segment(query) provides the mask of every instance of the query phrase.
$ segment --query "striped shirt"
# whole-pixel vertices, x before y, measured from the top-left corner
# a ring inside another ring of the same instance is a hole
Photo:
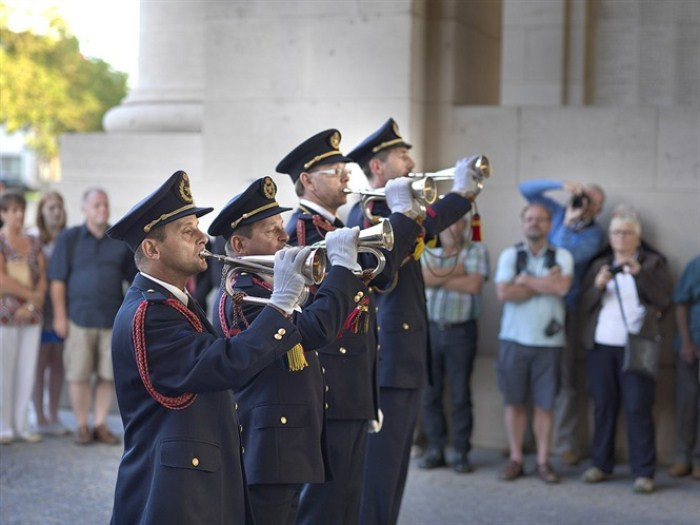
[[[478,319],[481,309],[481,300],[480,295],[464,293],[426,286],[426,296],[428,316],[429,321],[444,323],[459,323]],[[457,263],[463,266],[467,274],[482,274],[486,280],[489,275],[489,264],[488,253],[485,246],[479,242],[474,242],[460,250],[457,259]],[[437,275],[443,275],[455,265],[455,256],[443,258],[442,248],[436,248],[429,251],[424,251],[421,261],[424,268],[433,269]]]

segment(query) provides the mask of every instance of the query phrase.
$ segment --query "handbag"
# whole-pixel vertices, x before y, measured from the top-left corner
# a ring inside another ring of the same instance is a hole
[[[32,288],[33,283],[32,282],[31,270],[28,261],[25,259],[13,259],[5,261],[5,270],[7,275],[19,283],[28,288]],[[2,293],[1,296],[10,295],[7,293]]]
[[[658,335],[654,336],[647,336],[636,333],[630,333],[627,323],[622,303],[616,276],[614,276],[616,294],[627,333],[627,342],[624,348],[622,371],[635,373],[655,379],[658,373],[660,353],[660,338]]]

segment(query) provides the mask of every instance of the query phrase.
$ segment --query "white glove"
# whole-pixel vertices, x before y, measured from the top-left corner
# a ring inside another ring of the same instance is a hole
[[[412,179],[407,177],[399,177],[401,178],[392,179],[387,182],[385,189],[385,193],[387,204],[392,212],[402,213],[414,218],[421,214],[421,206],[413,196],[411,189]]]
[[[325,237],[328,258],[332,265],[344,267],[353,272],[361,272],[362,269],[357,260],[357,253],[359,233],[359,226],[351,228],[340,228],[327,233]]]
[[[378,419],[369,421],[368,433],[376,433],[380,432],[382,427],[384,418],[382,410],[378,408]]]
[[[455,166],[453,187],[451,191],[459,194],[465,196],[476,193],[479,174],[476,165],[481,155],[474,155],[458,160]]]
[[[296,247],[279,250],[275,255],[274,266],[273,291],[270,298],[270,303],[286,313],[290,316],[305,290],[306,282],[305,277],[301,274],[305,260],[308,256],[312,248],[310,246],[304,248]]]

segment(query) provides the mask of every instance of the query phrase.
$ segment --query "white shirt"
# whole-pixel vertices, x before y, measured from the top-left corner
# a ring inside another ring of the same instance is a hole
[[[624,268],[622,272],[618,273],[607,284],[603,295],[601,308],[595,330],[594,341],[600,344],[610,346],[625,346],[627,339],[627,333],[639,333],[643,323],[646,310],[639,300],[634,276],[628,273],[628,269]],[[625,315],[627,325],[626,329],[621,313],[620,306],[615,289],[615,279],[617,279]]]
[[[144,276],[160,285],[165,288],[175,296],[179,300],[187,307],[188,301],[188,295],[185,291],[178,288],[171,284],[158,279],[144,272],[139,272]]]
[[[318,212],[321,216],[327,220],[332,223],[336,220],[336,216],[319,204],[303,198],[299,200],[300,205],[304,206]]]

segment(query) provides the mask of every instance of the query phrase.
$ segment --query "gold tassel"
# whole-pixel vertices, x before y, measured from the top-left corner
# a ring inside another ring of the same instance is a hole
[[[301,344],[296,344],[292,349],[287,352],[287,357],[289,369],[291,371],[300,371],[309,366],[307,361],[304,354],[304,350]]]

